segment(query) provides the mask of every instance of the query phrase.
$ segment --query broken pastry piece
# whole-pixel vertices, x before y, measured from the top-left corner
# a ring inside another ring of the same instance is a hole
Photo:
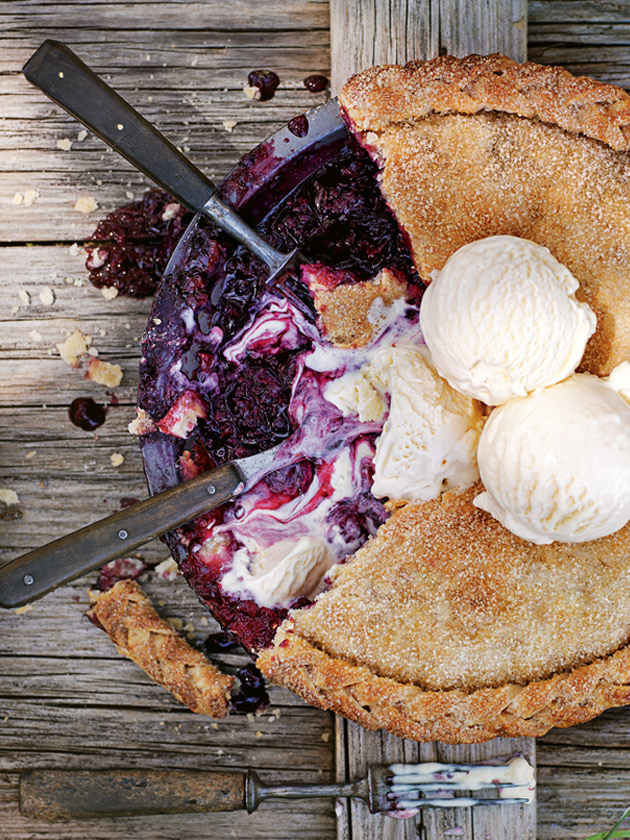
[[[194,712],[217,718],[225,717],[229,710],[229,699],[233,678],[222,673],[200,652],[192,647],[164,620],[158,616],[150,600],[135,580],[121,580],[106,592],[97,595],[87,614],[91,621],[104,630],[116,646],[119,653],[135,662],[151,679],[168,690],[174,697]]]

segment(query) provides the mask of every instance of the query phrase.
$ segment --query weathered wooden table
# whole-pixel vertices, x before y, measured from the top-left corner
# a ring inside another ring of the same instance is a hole
[[[215,179],[220,178],[242,154],[291,117],[324,99],[305,90],[301,80],[310,73],[330,73],[329,9],[326,0],[206,0],[202,2],[55,2],[51,0],[0,1],[0,239],[0,355],[0,489],[18,493],[18,504],[0,504],[0,560],[6,560],[119,508],[122,498],[146,496],[139,451],[125,428],[133,416],[140,340],[150,301],[108,300],[88,284],[79,245],[104,214],[147,189],[145,180],[24,81],[19,68],[47,36],[64,40],[119,89]],[[280,689],[271,689],[272,706],[262,718],[231,717],[217,724],[188,712],[115,653],[109,641],[83,618],[87,603],[85,578],[43,599],[22,614],[0,613],[0,837],[9,840],[117,840],[174,840],[184,836],[332,840],[338,831],[332,803],[265,803],[253,817],[237,814],[46,824],[24,820],[17,811],[17,774],[25,767],[258,767],[270,780],[331,781],[335,771],[335,721]],[[627,767],[630,711],[622,708],[582,727],[554,731],[538,742],[539,838],[582,838],[611,824],[630,798],[630,771]],[[630,87],[630,1],[533,0],[529,5],[529,57]],[[124,377],[104,426],[94,435],[75,428],[67,418],[68,405],[76,395],[109,402],[109,393],[64,364],[53,347],[75,328],[91,335],[101,358],[123,365]],[[200,638],[213,626],[181,580],[168,584],[148,573],[146,588],[160,602],[163,614],[191,622]],[[283,83],[271,102],[251,102],[242,92],[249,71],[264,67],[276,70]],[[441,830],[444,836],[472,836],[454,814]],[[166,550],[157,542],[140,553],[151,563],[166,558]],[[93,197],[99,207],[87,215],[73,208],[80,197]],[[383,820],[382,837],[393,835],[392,823]],[[112,454],[125,456],[122,464],[113,467]],[[221,658],[233,665],[240,657],[229,654]]]

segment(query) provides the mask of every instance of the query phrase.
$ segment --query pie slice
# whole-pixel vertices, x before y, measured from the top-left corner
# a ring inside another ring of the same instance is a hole
[[[630,154],[630,97],[621,89],[584,77],[576,78],[561,68],[517,63],[500,55],[459,59],[447,56],[430,61],[372,68],[352,78],[341,91],[340,104],[352,131],[378,165],[381,190],[409,241],[417,269],[424,282],[430,282],[432,272],[441,269],[449,256],[466,243],[497,234],[520,236],[546,246],[580,281],[580,297],[595,310],[599,328],[587,346],[582,368],[606,376],[615,365],[630,356],[630,307],[626,286],[630,268]]]
[[[517,538],[472,503],[476,488],[422,504],[388,503],[393,513],[361,550],[334,570],[329,587],[307,608],[293,609],[256,662],[264,673],[321,708],[332,709],[369,728],[385,728],[400,736],[457,743],[482,741],[497,736],[540,735],[553,726],[567,726],[593,718],[606,708],[630,702],[630,525],[596,542],[537,546]],[[514,62],[500,56],[447,57],[395,67],[371,68],[348,81],[339,99],[350,128],[378,166],[380,187],[409,243],[420,276],[426,283],[457,248],[495,233],[522,236],[546,246],[580,281],[579,296],[593,307],[599,323],[583,358],[583,369],[602,376],[630,355],[630,101],[624,91],[558,69]]]

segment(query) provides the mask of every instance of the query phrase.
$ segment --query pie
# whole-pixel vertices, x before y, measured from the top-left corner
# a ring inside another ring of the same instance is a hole
[[[334,413],[324,394],[332,381],[397,328],[414,334],[423,286],[459,246],[495,233],[521,236],[546,246],[580,280],[579,296],[595,310],[599,327],[587,345],[582,369],[603,376],[630,354],[630,98],[621,90],[550,67],[517,63],[500,56],[445,57],[398,67],[372,68],[350,79],[340,94],[341,110],[356,141],[293,192],[260,227],[279,248],[299,243],[313,263],[303,271],[317,310],[315,319],[267,293],[261,268],[210,227],[197,227],[168,291],[156,298],[141,370],[142,446],[176,459],[181,480],[228,459],[259,451],[293,435],[294,462],[269,476],[241,498],[179,530],[168,540],[184,576],[217,618],[254,655],[261,672],[321,708],[333,710],[371,729],[384,728],[400,736],[454,743],[483,741],[498,736],[535,735],[590,719],[607,708],[630,702],[630,526],[592,543],[537,546],[516,537],[471,502],[479,487],[449,492],[427,502],[376,499],[371,493],[375,444],[384,427],[382,419],[363,422]],[[294,588],[298,568],[303,588]]]

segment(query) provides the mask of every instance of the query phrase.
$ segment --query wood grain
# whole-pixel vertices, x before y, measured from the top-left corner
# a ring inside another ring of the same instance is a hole
[[[331,88],[335,95],[347,78],[365,68],[377,64],[393,64],[445,54],[460,56],[475,53],[501,52],[519,61],[526,60],[527,44],[527,0],[482,0],[473,4],[468,0],[330,0],[331,20]]]
[[[473,4],[465,0],[425,0],[415,3],[404,0],[359,0],[331,0],[331,66],[332,88],[335,93],[347,77],[373,64],[402,63],[413,58],[431,58],[445,52],[459,56],[475,53],[501,52],[523,62],[526,57],[526,0],[486,0]],[[490,836],[495,840],[528,840],[536,835],[535,805],[504,808],[499,815],[492,808],[440,809],[421,811],[416,819],[396,820],[379,816],[367,816],[360,802],[345,806],[344,819],[339,821],[339,840],[377,840],[382,837],[388,840],[408,840],[424,831],[427,837],[442,837],[459,828],[466,834],[482,837]],[[364,774],[369,763],[414,762],[429,760],[469,762],[522,752],[535,764],[535,747],[532,739],[496,740],[486,745],[455,747],[443,745],[421,745],[401,740],[382,732],[367,732],[352,723],[337,729],[337,737],[343,741],[337,752],[346,756],[344,771],[349,779]]]

